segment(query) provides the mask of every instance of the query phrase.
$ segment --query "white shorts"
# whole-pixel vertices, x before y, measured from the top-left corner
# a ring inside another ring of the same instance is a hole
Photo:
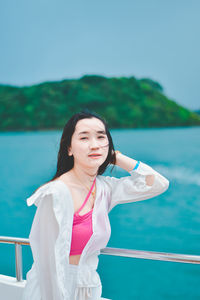
[[[81,287],[77,285],[77,279],[78,269],[78,265],[70,264],[69,263],[70,273],[70,282],[67,283],[70,285],[71,285],[71,299],[76,300],[99,300],[101,299],[102,291],[102,285],[100,285],[96,287],[81,286]]]

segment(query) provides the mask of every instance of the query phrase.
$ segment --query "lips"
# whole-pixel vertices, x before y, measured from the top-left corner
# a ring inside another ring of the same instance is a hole
[[[93,157],[97,156],[101,156],[101,154],[95,153],[91,154],[87,156],[95,156]]]

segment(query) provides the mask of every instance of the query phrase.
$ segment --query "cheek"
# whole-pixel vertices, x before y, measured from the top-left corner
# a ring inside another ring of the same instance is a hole
[[[87,149],[88,149],[87,143],[81,142],[77,142],[74,146],[75,151],[78,155],[79,154],[87,153]]]

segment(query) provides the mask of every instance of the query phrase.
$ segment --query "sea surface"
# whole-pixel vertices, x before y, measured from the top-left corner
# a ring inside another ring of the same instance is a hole
[[[170,183],[168,190],[163,194],[147,200],[118,205],[109,213],[112,231],[111,237],[107,246],[111,247],[185,254],[200,255],[200,127],[184,127],[180,128],[146,129],[136,129],[110,130],[116,150],[120,150],[123,154],[146,163],[168,179]],[[0,235],[7,236],[28,238],[33,218],[36,210],[35,206],[27,207],[26,200],[38,186],[52,178],[55,172],[61,131],[41,131],[39,132],[18,132],[0,133]],[[172,262],[166,262],[143,259],[112,256],[100,254],[98,272],[101,278],[103,289],[102,296],[114,300],[162,300],[169,299],[192,300],[200,299],[200,265]],[[0,274],[15,276],[14,245],[0,244]],[[23,279],[32,264],[32,256],[30,247],[23,245]],[[117,177],[130,176],[128,172],[116,167],[112,174],[109,169],[103,174]]]

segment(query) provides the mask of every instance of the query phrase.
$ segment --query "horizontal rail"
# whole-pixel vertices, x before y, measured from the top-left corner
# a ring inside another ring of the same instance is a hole
[[[136,250],[132,250],[119,248],[115,248],[105,247],[107,248],[101,249],[100,253],[103,254],[116,256],[120,256],[132,258],[138,258],[156,260],[167,261],[185,263],[200,264],[200,256],[198,255],[190,255],[174,253],[156,252],[150,251]]]
[[[30,245],[29,239],[25,238],[8,237],[6,237],[8,236],[0,236],[0,243],[6,243],[13,244],[17,243],[23,245]]]
[[[107,247],[100,250],[100,254],[118,256],[133,258],[147,259],[165,261],[196,264],[200,264],[200,255],[190,255],[174,253],[156,252],[151,251],[135,250],[130,249],[116,248]],[[0,236],[0,243],[15,244],[15,263],[16,275],[17,281],[22,281],[22,256],[21,245],[30,245],[29,239],[25,238],[8,237],[4,236]]]

